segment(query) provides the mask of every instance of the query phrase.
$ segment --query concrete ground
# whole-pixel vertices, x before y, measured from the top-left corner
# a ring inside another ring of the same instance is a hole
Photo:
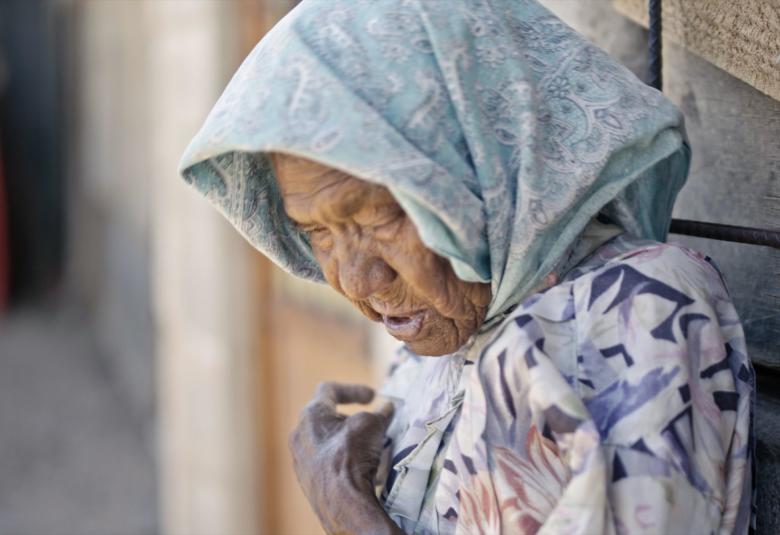
[[[77,313],[62,306],[50,306],[43,309],[24,310],[0,319],[0,534],[16,535],[140,535],[158,532],[156,473],[153,442],[149,440],[149,434],[124,401],[107,365],[112,359],[101,358],[94,348],[89,323]]]

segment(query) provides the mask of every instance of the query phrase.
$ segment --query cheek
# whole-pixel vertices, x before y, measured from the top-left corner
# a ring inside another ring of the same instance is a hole
[[[384,260],[398,273],[399,277],[408,290],[416,296],[423,299],[429,304],[435,304],[445,300],[447,293],[447,288],[451,285],[448,261],[429,250],[418,237],[416,230],[411,222],[398,235],[397,239],[387,243],[383,251]]]
[[[391,257],[392,266],[399,275],[411,297],[430,305],[440,314],[446,318],[481,322],[476,317],[486,306],[490,299],[489,285],[464,282],[457,277],[448,260],[435,254],[422,243],[411,221],[410,228],[405,228],[400,232],[392,253],[386,256]]]
[[[324,251],[312,245],[312,251],[328,284],[342,294],[339,283],[338,270],[338,263],[336,257],[332,252],[332,250]]]

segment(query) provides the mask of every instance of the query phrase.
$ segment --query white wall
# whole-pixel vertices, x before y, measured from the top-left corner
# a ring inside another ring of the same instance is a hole
[[[236,55],[240,35],[234,30],[238,2],[190,0],[162,1],[113,0],[109,2],[75,1],[73,42],[77,67],[70,82],[74,104],[70,125],[76,136],[70,189],[72,220],[69,272],[71,289],[94,315],[100,358],[145,429],[149,449],[157,457],[161,530],[172,535],[242,535],[255,533],[255,520],[262,512],[256,499],[254,374],[251,329],[255,321],[250,297],[252,260],[248,246],[214,209],[181,180],[176,172],[180,155],[205,118],[240,59]]]
[[[175,174],[179,156],[202,122],[235,66],[229,39],[233,2],[178,1],[145,3],[144,16],[148,34],[150,95],[150,176],[153,180],[152,211],[152,269],[155,301],[158,401],[163,527],[166,533],[178,535],[240,535],[253,533],[258,511],[255,488],[254,441],[255,426],[253,392],[254,376],[251,331],[255,321],[252,314],[252,263],[249,248],[221,216]]]

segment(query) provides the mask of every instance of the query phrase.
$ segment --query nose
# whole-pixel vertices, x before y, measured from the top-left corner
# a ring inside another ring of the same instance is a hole
[[[339,259],[339,283],[342,290],[348,298],[355,300],[365,299],[375,293],[387,288],[394,280],[396,276],[396,272],[381,258],[366,252],[354,250]]]

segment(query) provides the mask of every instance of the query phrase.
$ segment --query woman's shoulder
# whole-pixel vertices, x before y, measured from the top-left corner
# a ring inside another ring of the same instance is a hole
[[[658,368],[685,369],[687,373],[701,373],[727,357],[737,369],[747,362],[744,336],[739,319],[719,271],[707,256],[677,244],[618,238],[604,246],[580,266],[577,273],[545,291],[532,295],[517,307],[496,329],[491,341],[486,347],[483,366],[499,365],[497,357],[504,354],[500,364],[504,369],[519,364],[530,349],[543,350],[570,385],[585,397],[592,395],[625,377],[639,376]]]
[[[640,296],[682,301],[681,294],[690,294],[689,299],[728,300],[728,293],[722,276],[714,261],[708,256],[678,244],[639,239],[622,235],[603,245],[569,272],[558,284],[528,297],[509,313],[493,331],[493,341],[506,337],[509,326],[521,326],[540,321],[547,326],[577,321],[598,312],[613,308],[620,302]]]
[[[718,271],[706,256],[676,244],[644,242],[633,249],[608,251],[606,260],[546,291],[531,297],[506,318],[480,359],[481,368],[487,376],[492,373],[516,377],[518,385],[530,377],[528,370],[542,358],[552,364],[586,406],[603,437],[615,443],[627,443],[672,425],[671,421],[693,406],[712,417],[711,427],[719,432],[721,422],[715,415],[728,410],[746,410],[753,380],[741,323]]]
[[[621,266],[629,266],[660,278],[686,285],[700,281],[708,285],[724,286],[722,275],[713,259],[708,256],[677,243],[669,243],[640,239],[623,234],[605,244],[566,275],[564,281],[571,281],[584,277],[594,278],[605,271],[615,272],[622,270]],[[695,280],[681,274],[698,275]]]
[[[601,252],[604,260],[570,280],[576,316],[581,329],[595,330],[597,324],[629,325],[640,330],[646,326],[654,341],[685,342],[690,322],[708,317],[717,325],[731,331],[733,336],[742,336],[740,324],[725,282],[714,261],[708,256],[678,244],[623,239],[622,243],[610,244]],[[625,337],[628,332],[621,331]]]

